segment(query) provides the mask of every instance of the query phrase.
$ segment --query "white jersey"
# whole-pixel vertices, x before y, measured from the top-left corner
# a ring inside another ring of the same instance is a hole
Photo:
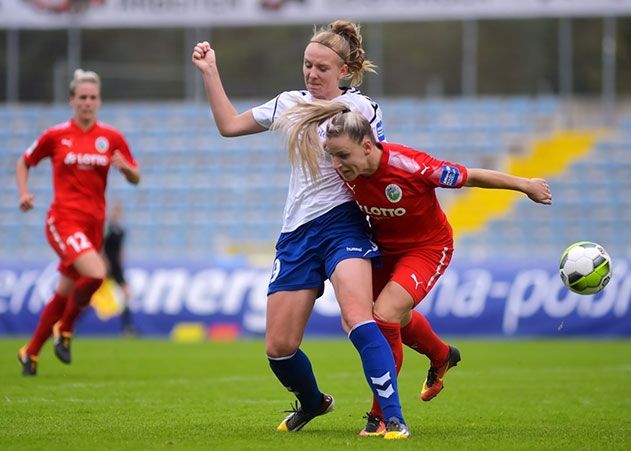
[[[320,216],[341,204],[353,200],[348,189],[332,166],[331,158],[326,154],[320,159],[319,166],[320,173],[315,183],[309,174],[305,175],[300,164],[292,165],[287,197],[284,210],[282,233],[294,231],[300,226]],[[285,91],[266,103],[252,109],[254,119],[262,126],[269,129],[277,118],[300,101],[309,102],[314,99],[308,91]],[[375,136],[378,141],[385,141],[382,123],[382,112],[377,104],[354,88],[344,88],[344,93],[332,100],[342,102],[348,105],[350,109],[361,112],[370,122]],[[320,129],[320,136],[324,136],[324,130]]]

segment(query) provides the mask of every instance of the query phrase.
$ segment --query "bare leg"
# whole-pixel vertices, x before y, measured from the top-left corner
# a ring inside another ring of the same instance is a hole
[[[303,338],[305,328],[313,307],[317,293],[315,289],[306,290],[286,291],[273,293],[268,298],[266,332],[266,351],[271,369],[284,387],[295,394],[300,403],[300,408],[307,412],[318,413],[323,406],[324,394],[319,390],[311,364],[307,356],[299,348]],[[280,431],[294,430],[296,426],[286,418],[279,427]]]

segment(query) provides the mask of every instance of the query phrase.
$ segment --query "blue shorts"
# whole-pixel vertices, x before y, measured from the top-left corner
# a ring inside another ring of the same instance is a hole
[[[371,239],[369,226],[365,216],[359,209],[354,200],[340,205],[321,216],[301,226],[294,231],[281,234],[276,246],[276,254],[271,278],[268,289],[268,295],[280,291],[292,291],[315,288],[319,289],[318,298],[322,294],[325,280],[331,276],[340,261],[352,258],[375,258],[381,256],[377,246]]]

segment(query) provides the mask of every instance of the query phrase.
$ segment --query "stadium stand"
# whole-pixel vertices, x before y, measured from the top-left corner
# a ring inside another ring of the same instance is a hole
[[[225,139],[218,134],[205,103],[110,103],[101,110],[100,118],[122,130],[144,172],[140,187],[129,187],[117,173],[110,174],[108,198],[121,200],[125,208],[124,220],[129,230],[128,255],[137,260],[207,259],[233,253],[271,252],[279,230],[289,174],[287,156],[278,137],[271,133]],[[625,117],[613,131],[586,131],[595,137],[586,150],[571,149],[559,173],[550,173],[548,166],[558,148],[551,146],[535,165],[550,182],[555,200],[551,208],[536,208],[526,199],[517,197],[502,208],[498,216],[485,218],[479,228],[458,235],[457,256],[476,260],[509,254],[513,258],[555,258],[572,241],[590,240],[631,253],[631,117]],[[473,98],[469,99],[390,99],[382,101],[387,139],[417,147],[440,158],[469,165],[507,170],[516,159],[529,157],[537,144],[558,132],[563,121],[562,105],[558,97]],[[25,215],[18,210],[14,175],[15,161],[43,128],[68,119],[70,113],[66,105],[21,105],[0,106],[0,174],[3,189],[0,193],[0,221],[2,225],[3,252],[28,261],[54,258],[44,239],[44,218],[51,196],[50,168],[44,162],[30,174],[30,188],[36,195],[36,209]],[[467,190],[452,191],[440,190],[439,197],[458,228],[454,207]],[[490,201],[480,198],[474,214],[481,215]],[[257,101],[239,102],[237,110],[244,110]]]

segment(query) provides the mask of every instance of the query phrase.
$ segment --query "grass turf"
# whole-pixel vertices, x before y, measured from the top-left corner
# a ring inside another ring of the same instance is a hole
[[[294,397],[283,389],[268,368],[262,341],[248,341],[181,344],[157,340],[77,339],[73,344],[73,363],[68,367],[56,361],[49,342],[42,351],[38,377],[22,377],[15,353],[24,340],[0,339],[0,450],[47,450],[233,449],[316,450],[340,448],[377,449],[395,446],[399,449],[631,449],[631,341],[490,341],[452,340],[462,351],[463,361],[446,375],[444,392],[428,404],[418,400],[418,391],[428,369],[425,358],[407,350],[400,382],[402,405],[413,436],[407,441],[387,442],[380,438],[360,438],[356,433],[363,425],[362,415],[370,408],[370,398],[358,358],[350,342],[307,339],[302,348],[310,355],[321,389],[336,396],[336,411],[311,422],[299,433],[285,434],[274,431]]]

